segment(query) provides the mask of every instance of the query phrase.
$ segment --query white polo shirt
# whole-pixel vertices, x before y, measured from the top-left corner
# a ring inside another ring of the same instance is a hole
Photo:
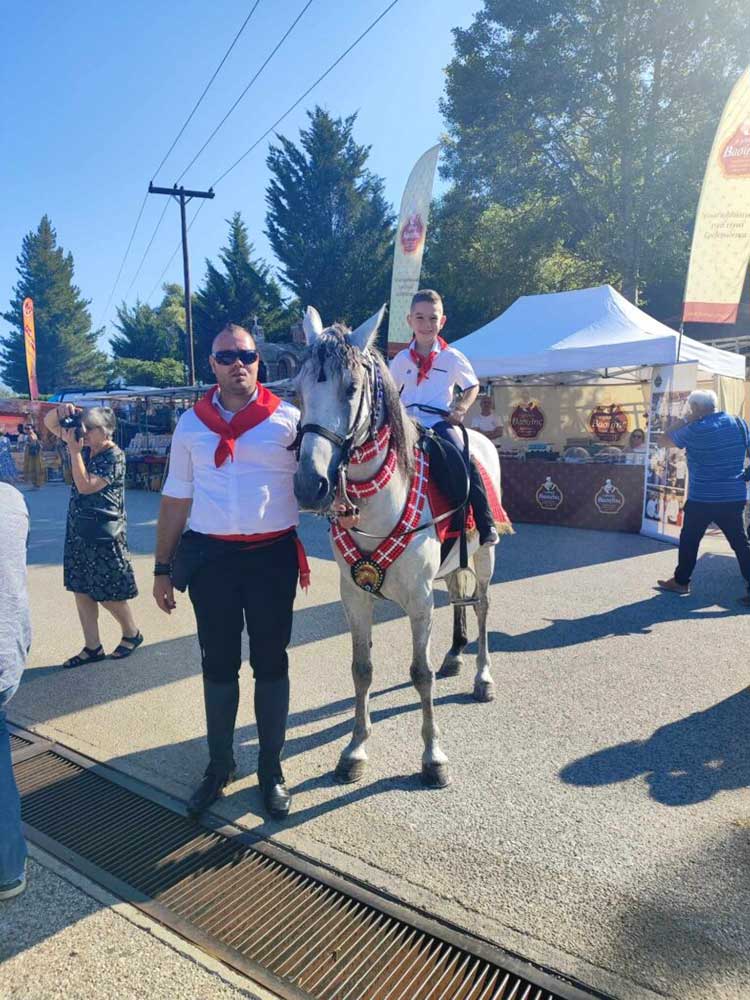
[[[282,401],[271,416],[236,439],[234,461],[228,458],[218,469],[215,464],[215,451],[221,439],[202,422],[191,408],[180,417],[172,439],[168,476],[162,492],[167,496],[193,501],[187,527],[195,532],[217,535],[253,534],[280,531],[299,524],[299,511],[293,489],[293,478],[297,465],[295,453],[285,450],[295,439],[300,413],[294,406]],[[228,412],[218,404],[217,409],[226,418]]]
[[[442,348],[436,343],[436,354],[427,377],[417,384],[418,369],[407,348],[398,353],[390,363],[390,372],[395,381],[408,414],[428,428],[444,419],[438,415],[426,412],[420,408],[423,404],[450,411],[453,401],[453,392],[455,385],[464,390],[472,388],[478,384],[476,375],[469,361],[460,351],[450,346]]]

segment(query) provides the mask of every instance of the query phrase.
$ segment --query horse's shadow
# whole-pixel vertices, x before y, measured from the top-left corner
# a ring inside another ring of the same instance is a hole
[[[711,707],[657,729],[649,739],[616,745],[569,763],[560,772],[561,779],[567,784],[586,787],[602,786],[631,780],[642,775],[648,785],[651,798],[666,806],[685,806],[708,800],[721,791],[750,787],[750,743],[743,737],[750,725],[750,689],[744,689]]]

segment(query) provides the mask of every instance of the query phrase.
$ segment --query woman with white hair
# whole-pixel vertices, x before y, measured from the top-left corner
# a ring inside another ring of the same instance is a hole
[[[688,473],[688,498],[684,507],[684,519],[680,535],[678,563],[672,578],[657,581],[662,590],[680,594],[689,594],[691,576],[696,564],[699,546],[707,528],[713,522],[721,529],[734,551],[750,596],[750,543],[744,529],[743,518],[747,489],[744,477],[745,456],[750,445],[750,433],[745,421],[717,409],[717,395],[712,390],[697,390],[688,395],[688,416],[671,424],[666,432],[667,443],[686,450]]]
[[[44,418],[48,429],[66,442],[70,455],[73,482],[67,521],[64,556],[64,582],[66,589],[73,592],[84,636],[84,646],[80,653],[65,661],[62,666],[71,668],[103,660],[106,656],[100,640],[98,624],[99,603],[115,618],[122,630],[121,641],[111,655],[114,660],[128,657],[144,640],[136,625],[128,602],[138,594],[127,547],[124,502],[125,457],[113,440],[116,423],[114,412],[106,407],[94,407],[84,411],[69,404],[61,404]]]

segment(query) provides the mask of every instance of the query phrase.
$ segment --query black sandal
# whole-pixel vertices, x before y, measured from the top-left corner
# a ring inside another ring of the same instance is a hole
[[[120,643],[110,655],[110,658],[118,660],[129,657],[143,642],[144,638],[142,634],[139,630],[134,637],[127,637],[123,636]]]
[[[85,657],[79,654],[68,659],[62,665],[63,668],[68,669],[75,668],[85,664],[98,662],[105,659],[106,655],[101,644],[93,650],[84,646],[81,652],[86,654]]]

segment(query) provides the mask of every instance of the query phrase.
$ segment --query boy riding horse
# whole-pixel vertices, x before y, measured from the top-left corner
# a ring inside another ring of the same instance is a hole
[[[477,377],[468,359],[459,351],[447,344],[440,334],[447,320],[440,295],[436,291],[425,289],[417,292],[412,300],[407,322],[414,335],[410,345],[393,358],[390,369],[407,413],[425,427],[431,427],[434,433],[451,442],[465,458],[463,436],[458,429],[479,392]],[[469,497],[482,546],[494,546],[499,539],[481,475],[471,459],[466,466],[470,481]],[[455,386],[462,390],[461,400],[454,405],[453,395]]]

